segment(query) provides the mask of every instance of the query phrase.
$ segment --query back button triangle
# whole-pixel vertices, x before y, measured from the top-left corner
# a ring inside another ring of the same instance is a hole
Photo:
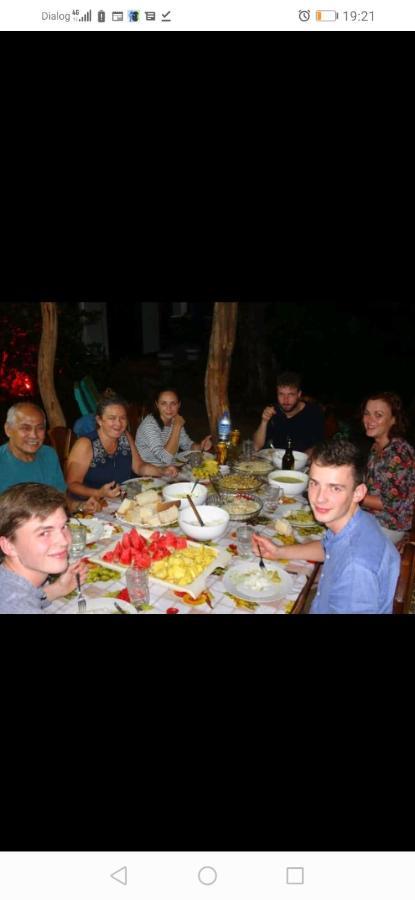
[[[113,874],[112,872],[110,877],[122,884],[125,885],[127,884],[127,867],[123,867],[118,870],[116,870]]]

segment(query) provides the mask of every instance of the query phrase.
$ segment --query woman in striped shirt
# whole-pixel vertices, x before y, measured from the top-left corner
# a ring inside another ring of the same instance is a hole
[[[136,435],[135,443],[141,457],[145,462],[163,466],[171,464],[178,450],[185,451],[190,450],[208,451],[212,445],[211,435],[206,436],[200,443],[193,442],[184,428],[185,420],[179,413],[181,405],[177,391],[168,389],[164,389],[159,392],[155,401],[153,414],[147,415],[139,426]]]

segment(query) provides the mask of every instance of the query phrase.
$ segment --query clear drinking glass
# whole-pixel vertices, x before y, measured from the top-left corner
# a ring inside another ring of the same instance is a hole
[[[72,562],[83,557],[85,552],[87,535],[87,531],[86,527],[80,524],[76,525],[69,524],[72,538],[72,542],[69,554],[69,560]]]
[[[239,556],[246,558],[255,555],[252,546],[252,537],[255,531],[254,527],[246,523],[238,527],[236,534],[237,534],[237,547]]]
[[[252,440],[244,440],[242,446],[242,455],[245,460],[251,460],[253,456],[254,449],[254,445]]]
[[[149,587],[149,581],[148,570],[132,566],[126,572],[126,582],[131,602],[138,610],[145,604],[149,604],[150,600]]]
[[[263,494],[263,513],[271,514],[279,510],[280,506],[280,499],[283,494],[283,489],[278,486],[275,487],[269,486]]]

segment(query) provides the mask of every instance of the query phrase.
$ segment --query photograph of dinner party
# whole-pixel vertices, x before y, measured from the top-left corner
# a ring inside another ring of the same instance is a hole
[[[414,334],[409,307],[399,301],[349,302],[219,297],[160,298],[105,296],[91,299],[57,290],[51,298],[34,293],[0,301],[0,614],[11,615],[386,615],[412,615],[415,610],[415,389],[413,380]]]

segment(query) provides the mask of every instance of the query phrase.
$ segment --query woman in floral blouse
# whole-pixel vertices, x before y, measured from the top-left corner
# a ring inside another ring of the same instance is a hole
[[[415,500],[415,450],[404,438],[406,427],[406,421],[400,397],[392,392],[382,392],[370,396],[362,408],[364,428],[368,437],[372,438],[374,442],[369,454],[366,481],[368,493],[361,506],[375,515],[382,529],[396,545],[411,529]]]

